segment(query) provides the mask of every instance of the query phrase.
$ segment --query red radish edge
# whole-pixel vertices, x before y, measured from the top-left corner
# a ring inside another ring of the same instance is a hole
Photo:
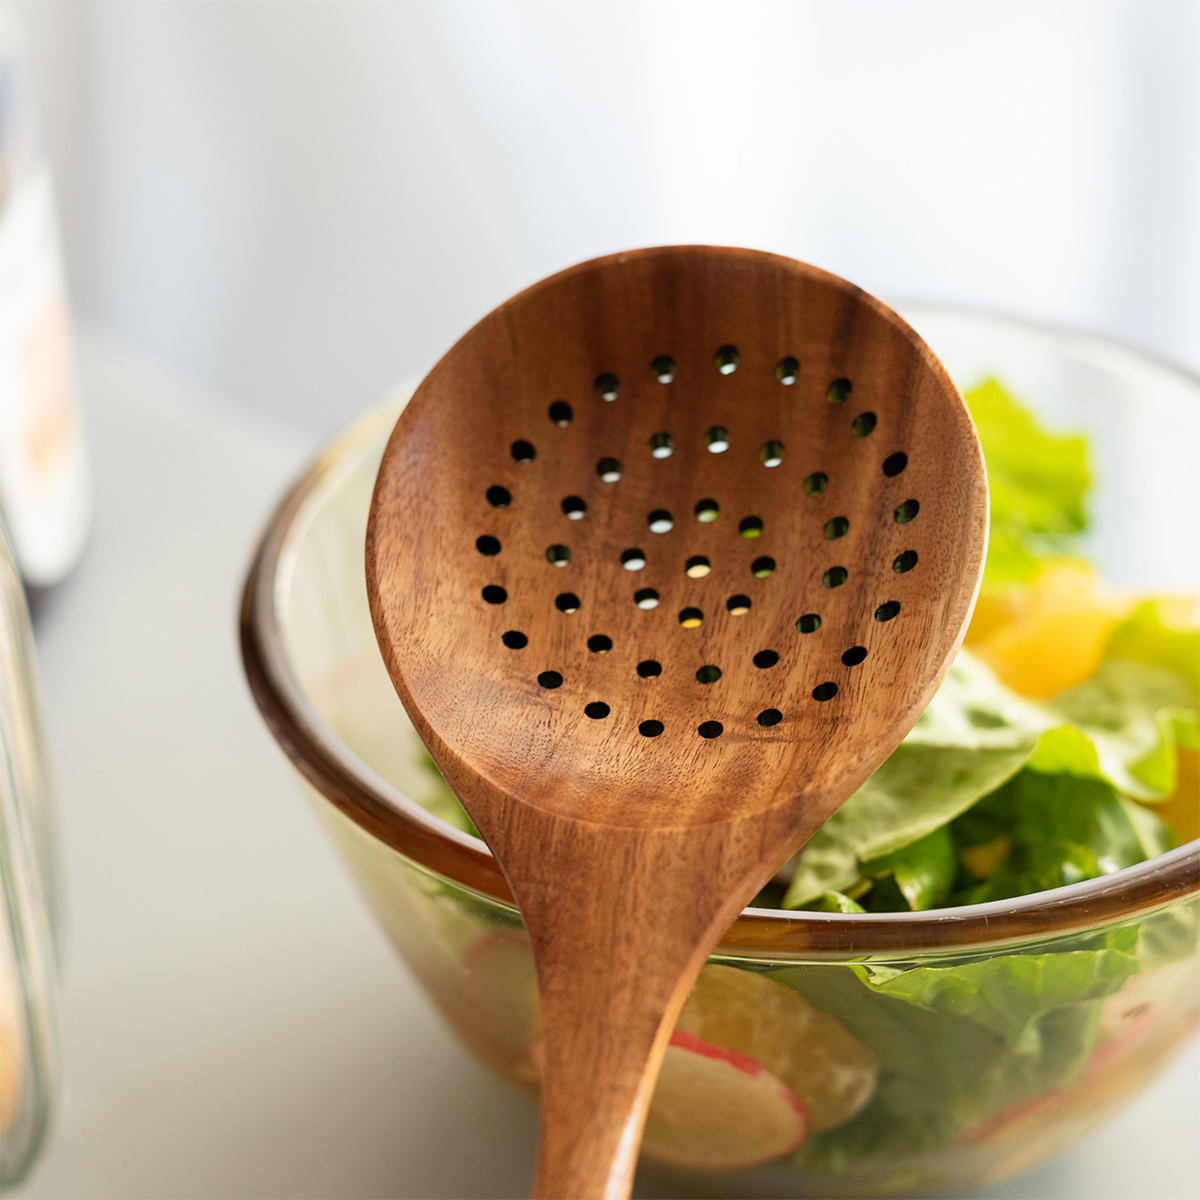
[[[691,1033],[675,1030],[670,1037],[669,1044],[705,1057],[726,1062],[747,1074],[754,1076],[769,1073],[763,1065],[752,1059],[735,1051],[708,1043]],[[808,1116],[807,1106],[794,1095],[782,1081],[778,1081],[789,1101],[803,1119],[805,1131],[807,1130]]]

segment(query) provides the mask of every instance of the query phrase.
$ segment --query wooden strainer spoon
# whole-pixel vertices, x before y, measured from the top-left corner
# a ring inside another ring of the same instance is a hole
[[[381,462],[367,533],[367,578],[375,628],[393,683],[429,750],[505,871],[531,939],[542,1007],[542,1118],[535,1197],[627,1196],[648,1103],[677,1014],[708,953],[761,886],[891,752],[927,705],[961,641],[981,576],[988,504],[981,451],[961,396],[931,352],[895,312],[841,279],[789,259],[749,250],[679,246],[621,254],[582,264],[531,287],[484,318],[436,365],[403,412]]]

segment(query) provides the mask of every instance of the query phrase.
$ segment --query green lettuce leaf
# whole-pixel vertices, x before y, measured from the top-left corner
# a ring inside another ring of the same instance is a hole
[[[1045,733],[1028,765],[1045,773],[1065,773],[1103,778],[1124,793],[1145,801],[1161,800],[1175,791],[1177,728],[1187,737],[1189,725],[1196,719],[1187,707],[1191,697],[1185,681],[1177,672],[1154,664],[1119,658],[1105,658],[1094,678],[1056,695],[1045,708],[1071,725]]]
[[[1021,949],[923,962],[806,965],[770,971],[771,978],[795,990],[873,1049],[880,1061],[879,1085],[870,1103],[844,1126],[810,1135],[795,1158],[797,1165],[834,1174],[852,1172],[859,1183],[873,1170],[891,1173],[993,1114],[1076,1081],[1093,1051],[1102,1003],[1136,973],[1152,970],[1195,953],[1200,925],[1200,902],[1193,901],[1120,926],[1072,936],[1051,953],[1032,953]]]
[[[863,913],[865,909],[853,899],[843,893],[835,891],[826,891],[810,907],[813,911],[836,912],[848,914],[853,913]]]
[[[1105,780],[1081,775],[1047,774],[1026,768],[955,821],[950,830],[957,846],[980,845],[1003,833],[1011,842],[1006,858],[987,880],[953,893],[950,905],[986,902],[1054,888],[1112,872],[1143,861],[1171,847],[1173,840],[1168,826],[1152,812],[1123,797]]]
[[[1130,849],[1137,841],[1116,792],[1151,802],[1171,795],[1175,786],[1177,744],[1195,736],[1196,711],[1184,707],[1190,696],[1181,676],[1156,664],[1109,657],[1094,678],[1039,706],[1004,687],[984,664],[963,650],[930,705],[900,747],[822,827],[799,855],[782,905],[801,908],[829,891],[855,894],[862,880],[890,878],[895,883],[865,904],[876,911],[888,896],[897,908],[929,906],[929,896],[945,886],[944,872],[933,888],[934,841],[914,851],[904,880],[886,858],[927,839],[1026,768],[1042,777],[1095,781],[1097,789],[1050,784],[1065,796],[1091,797],[1078,803],[1116,839],[1119,830],[1125,840],[1116,852],[1095,842],[1100,834],[1060,839],[1053,844],[1051,865],[1019,851],[999,875],[969,890],[976,899],[1001,897],[1054,886],[1118,868],[1097,864],[1141,862],[1146,855]],[[1012,821],[990,822],[985,807],[979,815],[991,832],[956,844],[977,845],[1011,829]],[[1022,827],[1034,841],[1040,832],[1028,819]],[[1009,802],[1007,794],[995,802],[1002,811]],[[1024,783],[1025,792],[1039,785]]]
[[[1139,964],[1141,969],[1149,971],[1168,965],[1195,953],[1200,936],[1200,898],[1186,903],[1173,905],[1146,918],[1141,923],[1139,933]]]
[[[1102,948],[1045,954],[1007,954],[958,963],[953,969],[937,966],[900,970],[866,965],[853,968],[880,994],[894,997],[923,1008],[965,1016],[1002,1036],[1010,1053],[1042,1056],[1048,1051],[1038,1022],[1046,1010],[1104,997],[1116,989],[1137,970],[1137,928],[1125,927],[1110,932]]]
[[[1121,797],[1121,803],[1127,818],[1140,844],[1143,854],[1142,861],[1156,856],[1174,848],[1177,843],[1174,833],[1170,825],[1156,814],[1134,801]]]
[[[903,743],[812,838],[799,857],[783,905],[788,908],[800,908],[827,891],[849,892],[864,874],[861,864],[894,852],[933,833],[1013,775],[1029,759],[1050,719],[1036,706],[1004,687],[987,667],[965,651],[960,652],[932,702]]]
[[[1048,954],[1009,953],[918,968],[826,964],[773,970],[770,977],[800,992],[813,1006],[833,1016],[880,1057],[879,1085],[870,1103],[846,1125],[809,1137],[796,1157],[799,1165],[835,1173],[873,1162],[901,1162],[1010,1105],[1031,1099],[1077,1079],[1094,1046],[1102,999],[1117,989],[1137,968],[1137,929],[1123,928],[1072,941],[1078,949]]]
[[[1193,709],[1200,706],[1200,626],[1180,630],[1164,622],[1161,601],[1149,599],[1142,602],[1127,619],[1112,632],[1106,651],[1106,656],[1155,665],[1178,674],[1188,692],[1183,705]]]
[[[929,910],[940,904],[949,896],[956,877],[958,862],[955,848],[948,826],[942,826],[930,834],[890,854],[862,863],[862,873],[876,879],[890,875],[911,911]]]
[[[1074,554],[1074,538],[1087,527],[1083,504],[1089,481],[1086,440],[1079,436],[1058,436],[1048,433],[994,377],[963,393],[979,436],[987,468],[991,511],[990,541],[984,576],[984,588],[1029,581],[1035,576],[1042,558]]]

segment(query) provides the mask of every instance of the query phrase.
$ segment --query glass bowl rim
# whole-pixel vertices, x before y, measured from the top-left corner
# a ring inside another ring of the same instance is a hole
[[[350,453],[394,422],[397,394],[360,416],[328,445],[290,487],[266,525],[246,576],[240,611],[240,641],[244,668],[252,695],[270,731],[302,776],[349,819],[421,868],[515,911],[510,891],[496,861],[483,841],[449,825],[373,772],[323,722],[307,698],[288,660],[279,620],[279,574],[304,526],[296,525]],[[1199,838],[1139,864],[1091,880],[1000,901],[910,913],[847,914],[746,907],[725,936],[716,953],[752,958],[811,954],[859,957],[930,952],[957,952],[1059,936],[1146,915],[1177,900],[1200,893],[1200,842]],[[899,305],[902,311],[977,317],[1016,329],[1082,342],[1176,374],[1200,390],[1200,374],[1110,338],[973,309],[910,303]]]

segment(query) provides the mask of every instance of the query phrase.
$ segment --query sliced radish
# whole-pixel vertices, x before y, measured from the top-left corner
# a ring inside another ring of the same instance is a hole
[[[748,1167],[777,1159],[796,1149],[803,1141],[807,1126],[806,1108],[779,1079],[754,1060],[736,1052],[710,1044],[693,1035],[677,1030],[671,1037],[648,1117],[643,1144],[645,1154],[677,1165],[713,1169]]]
[[[704,966],[677,1023],[677,1029],[749,1057],[779,1078],[807,1108],[809,1129],[818,1133],[848,1121],[868,1103],[876,1088],[880,1065],[873,1050],[850,1034],[835,1018],[812,1007],[798,992],[765,975],[719,964]]]

